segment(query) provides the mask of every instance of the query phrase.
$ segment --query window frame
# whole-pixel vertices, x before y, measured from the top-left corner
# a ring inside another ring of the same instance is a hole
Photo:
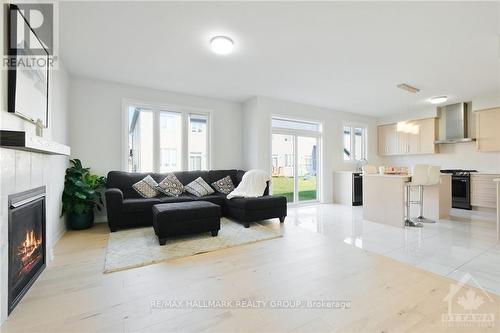
[[[130,153],[129,148],[129,108],[132,107],[147,109],[153,111],[155,120],[154,126],[155,136],[154,134],[155,147],[153,148],[155,152],[153,156],[154,162],[154,169],[150,172],[160,172],[159,126],[159,116],[160,112],[171,112],[181,114],[181,155],[179,171],[189,171],[189,136],[190,132],[189,125],[189,118],[190,114],[195,114],[202,115],[207,117],[207,131],[206,135],[207,151],[207,170],[212,169],[213,129],[213,110],[177,105],[160,103],[126,98],[122,98],[122,115],[121,120],[122,124],[121,147],[121,169],[128,172],[128,158]]]
[[[345,163],[357,163],[363,159],[368,159],[368,124],[349,122],[344,122],[341,129],[342,155],[342,161]],[[362,141],[362,150],[361,159],[355,159],[356,154],[355,139],[355,128],[362,128],[364,132],[364,138]],[[349,126],[350,130],[350,142],[351,150],[350,159],[345,160],[344,155],[344,128]]]

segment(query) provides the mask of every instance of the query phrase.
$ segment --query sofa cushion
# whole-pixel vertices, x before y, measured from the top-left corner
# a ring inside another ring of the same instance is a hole
[[[184,192],[184,187],[183,185],[177,178],[174,173],[170,173],[158,184],[157,189],[164,194],[168,196],[178,196]]]
[[[226,197],[226,195],[218,193],[214,193],[214,194],[202,197],[201,198],[197,198],[197,201],[205,201],[213,203],[218,205],[222,207],[225,203]]]
[[[212,170],[208,172],[209,174],[209,179],[208,183],[211,184],[227,176],[229,176],[235,186],[239,183],[237,180],[236,173],[237,175],[237,170],[233,169],[228,169],[230,170]]]
[[[187,185],[188,184],[199,177],[203,178],[206,182],[210,184],[208,173],[208,171],[182,171],[180,172],[174,172],[174,173],[178,179],[183,185]]]
[[[136,190],[138,194],[144,198],[153,198],[160,194],[160,193],[156,188],[159,184],[149,175],[144,178],[138,182],[133,184],[132,186],[134,190]]]
[[[133,189],[133,185],[141,180],[145,177],[149,175],[148,173],[132,173],[121,171],[111,171],[108,173],[106,187],[109,188],[117,188],[121,190],[123,194],[124,198],[141,198],[141,196]],[[158,182],[158,180],[152,175],[154,179]]]
[[[214,191],[207,182],[200,177],[199,177],[188,184],[184,187],[186,191],[187,192],[194,195],[198,197],[203,197],[214,193]]]
[[[124,199],[123,202],[123,211],[126,212],[140,212],[149,211],[151,210],[153,205],[161,203],[160,199],[154,198],[146,199],[148,198],[133,198],[129,199]]]
[[[226,199],[226,204],[231,207],[247,210],[253,210],[268,209],[272,208],[276,206],[285,205],[286,207],[286,197],[278,196],[262,196],[264,197],[248,198],[238,198]]]
[[[224,194],[228,194],[234,190],[235,188],[230,176],[227,176],[211,184],[214,189],[218,192]]]

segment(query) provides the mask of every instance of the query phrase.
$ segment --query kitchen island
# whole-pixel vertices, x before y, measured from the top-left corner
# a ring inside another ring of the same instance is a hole
[[[397,175],[363,174],[363,219],[374,222],[400,227],[404,227],[405,213],[406,191],[405,189],[406,183],[411,181],[411,175]],[[424,187],[424,216],[433,220],[437,220],[448,217],[451,209],[451,176],[448,174],[442,174],[440,184]],[[418,187],[412,187],[410,194],[412,202],[418,199]],[[415,217],[419,215],[419,207],[416,205],[412,205],[411,216]]]

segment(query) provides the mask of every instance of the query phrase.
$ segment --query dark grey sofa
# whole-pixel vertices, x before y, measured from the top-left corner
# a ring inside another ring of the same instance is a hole
[[[149,174],[158,182],[164,179],[167,174],[153,173],[133,173],[118,171],[110,171],[107,177],[107,188],[105,196],[109,229],[113,232],[121,228],[144,226],[150,226],[153,222],[153,216],[152,209],[153,205],[161,203],[187,202],[200,200],[211,202],[220,206],[223,215],[242,222],[246,228],[253,222],[273,218],[279,218],[282,223],[287,215],[286,197],[281,196],[269,196],[269,183],[263,197],[253,198],[235,198],[228,200],[224,194],[216,193],[201,198],[185,193],[177,197],[162,196],[151,199],[141,198],[131,186]],[[245,172],[241,170],[213,170],[211,171],[196,171],[174,172],[179,181],[185,185],[197,178],[201,177],[209,184],[229,175],[235,186],[239,184]]]

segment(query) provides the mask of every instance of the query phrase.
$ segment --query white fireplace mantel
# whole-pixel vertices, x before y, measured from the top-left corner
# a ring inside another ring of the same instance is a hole
[[[4,130],[0,130],[0,147],[5,148],[21,150],[52,155],[61,155],[70,156],[70,147],[41,137],[29,135],[27,132],[22,131]]]

